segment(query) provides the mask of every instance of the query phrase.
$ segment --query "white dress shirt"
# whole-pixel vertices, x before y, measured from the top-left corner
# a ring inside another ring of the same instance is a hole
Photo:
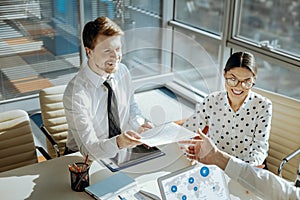
[[[265,200],[300,200],[300,189],[292,185],[293,183],[289,182],[270,172],[266,170],[251,166],[238,159],[232,157],[229,161],[225,169],[225,173],[232,179],[237,181],[244,187],[255,193],[257,195],[261,197]]]
[[[92,159],[113,158],[119,150],[116,140],[116,136],[109,139],[109,131],[107,112],[107,89],[103,84],[109,74],[106,74],[102,77],[93,72],[85,61],[77,75],[68,83],[64,95],[63,100],[68,126],[68,132],[67,147],[71,150],[79,150],[85,156],[88,152]],[[132,87],[131,76],[126,66],[120,63],[119,68],[114,74],[110,75],[112,86],[117,99],[121,130],[124,131],[132,130],[137,131],[140,126],[144,123],[144,119],[134,99],[134,91]]]
[[[217,147],[223,151],[227,152],[229,154],[253,165],[261,165],[266,158],[269,146],[268,141],[270,133],[272,113],[272,104],[270,100],[256,93],[249,91],[249,93],[242,105],[236,112],[232,109],[228,101],[227,92],[225,91],[219,91],[211,94],[206,97],[203,102],[198,104],[195,114],[188,118],[188,119],[183,126],[195,132],[196,132],[199,127],[202,131],[205,126],[209,126],[208,137],[210,137]]]

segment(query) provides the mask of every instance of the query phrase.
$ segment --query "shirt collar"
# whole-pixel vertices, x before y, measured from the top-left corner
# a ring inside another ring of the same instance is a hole
[[[241,106],[241,108],[245,109],[248,108],[251,102],[251,100],[252,100],[254,95],[252,91],[250,89],[249,92],[246,98]]]
[[[245,109],[249,107],[250,103],[253,98],[254,95],[252,91],[250,90],[247,96],[241,106],[239,110],[241,109]],[[231,109],[230,105],[229,104],[229,100],[227,92],[225,92],[226,100],[226,102],[224,102],[224,106],[225,106]]]
[[[88,79],[93,83],[91,84],[94,84],[96,88],[100,87],[106,80],[114,78],[114,74],[110,74],[110,76],[108,73],[104,72],[105,73],[101,76],[92,71],[88,65],[88,64],[86,61],[83,67],[83,71],[84,70],[86,74]]]

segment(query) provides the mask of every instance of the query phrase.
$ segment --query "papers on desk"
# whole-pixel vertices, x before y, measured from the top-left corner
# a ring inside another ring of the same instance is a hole
[[[141,138],[139,141],[151,147],[180,141],[190,139],[196,136],[197,134],[173,122],[169,122],[155,127],[146,131],[141,134]]]

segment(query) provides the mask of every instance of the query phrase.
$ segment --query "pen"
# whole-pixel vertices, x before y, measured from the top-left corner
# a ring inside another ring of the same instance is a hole
[[[75,189],[79,189],[80,184],[84,179],[86,181],[87,180],[85,176],[81,176],[81,177],[75,187]]]
[[[117,196],[121,199],[119,200],[126,200],[126,198],[125,197],[121,197],[120,195]]]
[[[151,199],[152,200],[159,200],[161,199],[157,196],[149,192],[142,190],[140,190],[139,193],[146,197]]]
[[[85,158],[84,164],[87,164],[88,157],[88,153]]]

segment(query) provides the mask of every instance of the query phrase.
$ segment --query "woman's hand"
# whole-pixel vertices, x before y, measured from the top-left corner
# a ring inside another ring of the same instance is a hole
[[[191,159],[196,160],[204,164],[212,164],[216,165],[222,169],[224,170],[230,158],[230,155],[222,151],[218,150],[218,149],[212,141],[199,129],[198,130],[199,136],[198,136],[191,140],[181,141],[180,143],[190,145],[185,149],[186,153],[186,156]]]
[[[189,146],[185,147],[186,155],[187,157],[191,159],[196,160],[205,164],[208,164],[214,162],[214,155],[218,150],[217,148],[212,142],[201,130],[202,129],[198,129],[199,136],[197,136],[191,140],[180,141],[180,144],[184,144]]]
[[[147,122],[142,125],[141,126],[138,130],[139,135],[140,134],[145,131],[149,129],[153,128],[153,124],[149,122]]]

